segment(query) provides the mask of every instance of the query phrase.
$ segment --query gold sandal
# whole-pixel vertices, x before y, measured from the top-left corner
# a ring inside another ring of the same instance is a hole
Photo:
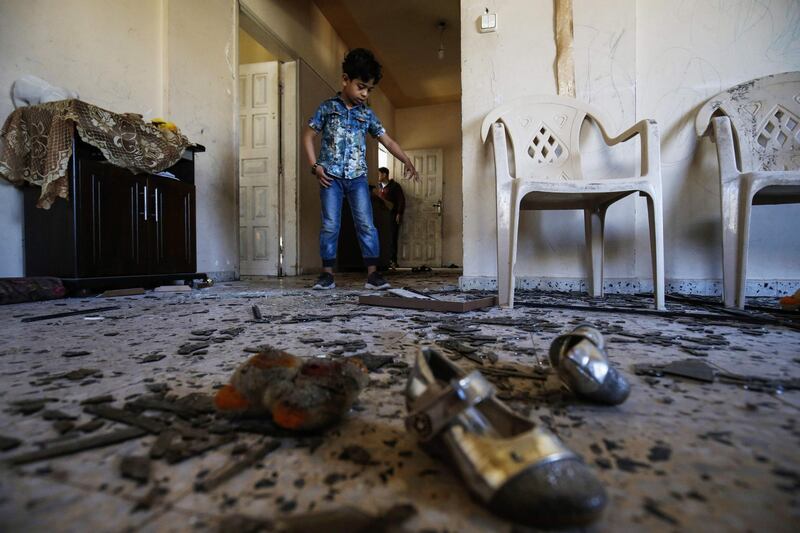
[[[467,374],[433,348],[423,348],[418,355],[406,388],[408,415],[406,425],[409,431],[416,435],[421,445],[430,453],[444,456],[458,471],[472,493],[493,512],[517,523],[543,528],[584,526],[599,518],[606,503],[605,490],[591,471],[576,454],[564,446],[550,431],[516,414],[495,397],[492,385],[477,370]]]

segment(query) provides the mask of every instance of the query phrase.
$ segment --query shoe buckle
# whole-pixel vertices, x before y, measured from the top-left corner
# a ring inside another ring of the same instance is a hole
[[[406,425],[408,430],[416,435],[421,442],[428,441],[434,437],[464,411],[493,396],[494,390],[492,386],[480,372],[474,371],[459,379],[453,379],[447,388],[427,399],[425,394],[419,400],[419,405],[406,419]]]
[[[589,393],[596,391],[601,387],[609,370],[609,362],[603,352],[593,343],[587,340],[582,340],[568,350],[563,357],[573,363],[563,365],[565,370],[572,378],[575,384],[582,392]]]

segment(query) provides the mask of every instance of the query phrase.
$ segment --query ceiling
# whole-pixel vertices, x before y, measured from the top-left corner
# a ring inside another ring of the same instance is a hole
[[[460,15],[459,0],[313,0],[349,48],[363,47],[372,50],[383,67],[383,76],[379,86],[396,108],[410,107],[460,101]],[[437,25],[442,20],[447,25],[441,40],[445,50],[444,59],[438,59],[437,54],[440,44],[440,32]]]

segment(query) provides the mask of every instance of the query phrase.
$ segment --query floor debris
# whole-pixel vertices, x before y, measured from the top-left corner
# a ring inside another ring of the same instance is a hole
[[[103,307],[88,309],[57,313],[45,315],[21,318],[21,322],[31,322],[47,320],[67,317],[85,315],[89,315],[91,314],[121,309],[119,307],[113,306],[106,306],[108,307]]]
[[[152,465],[150,459],[146,457],[136,456],[126,456],[121,459],[120,464],[120,474],[125,478],[133,480],[140,484],[147,484],[150,479],[152,469]]]
[[[196,482],[194,486],[196,491],[208,492],[213,490],[261,460],[267,455],[281,446],[281,442],[277,440],[269,440],[251,451],[241,459],[224,466],[219,469],[204,476]]]
[[[294,519],[302,520],[347,507],[358,509],[369,531],[381,530],[377,510],[393,502],[408,502],[418,511],[395,529],[466,531],[508,530],[510,525],[485,512],[469,497],[459,480],[419,448],[405,432],[404,390],[410,365],[419,346],[459,347],[447,353],[466,371],[481,370],[510,408],[541,423],[587,460],[608,490],[612,507],[596,527],[600,531],[643,529],[715,529],[734,522],[750,529],[786,530],[796,514],[800,467],[795,444],[800,431],[798,332],[778,321],[800,323],[800,317],[778,312],[774,298],[750,299],[749,315],[726,314],[711,303],[669,300],[667,315],[647,309],[652,297],[608,294],[603,300],[584,295],[518,290],[515,310],[492,307],[461,314],[359,305],[363,278],[339,274],[336,291],[310,292],[300,280],[219,283],[202,291],[116,298],[116,310],[98,311],[96,298],[74,298],[0,307],[0,461],[8,467],[0,488],[0,514],[9,530],[64,529],[65,517],[80,516],[85,529],[104,529],[110,522],[129,529],[219,529],[233,516],[248,517],[254,528],[279,531]],[[341,421],[323,433],[307,435],[279,427],[270,417],[242,417],[216,411],[213,400],[239,365],[258,352],[273,348],[305,358],[338,361],[360,358],[370,381]],[[609,357],[635,387],[625,404],[609,409],[581,402],[560,388],[546,357],[553,338],[587,322],[599,329],[607,341]],[[387,274],[391,282],[442,300],[458,299],[457,277],[435,273],[405,279],[403,274]],[[663,367],[688,360],[701,362],[697,376],[714,375],[710,382],[662,372]],[[122,460],[150,462],[150,476],[143,484],[122,475]],[[281,446],[246,466],[238,466],[269,441]],[[102,315],[106,320],[86,321],[52,316],[81,309],[84,316]],[[194,483],[210,482],[219,471],[226,479],[207,491],[192,491]],[[638,375],[631,369],[643,362],[654,368]],[[347,531],[356,531],[361,519],[349,519]],[[495,293],[475,291],[469,298],[493,297]],[[33,327],[21,319],[45,317]],[[201,345],[179,355],[182,346]]]
[[[764,392],[781,392],[791,390],[800,390],[800,378],[780,379],[729,373],[699,360],[687,359],[688,360],[674,361],[663,365],[647,364],[637,364],[633,365],[634,374],[657,377],[668,375],[682,377],[708,383],[716,381],[727,384],[736,385],[748,390]]]
[[[411,309],[441,312],[464,313],[497,305],[497,298],[492,296],[474,299],[458,300],[448,301],[441,298],[437,299],[430,299],[414,297],[410,298],[406,297],[390,296],[359,296],[359,304],[364,305],[395,308]]]
[[[11,450],[19,446],[22,441],[18,439],[11,437],[4,436],[0,435],[0,451],[4,451],[3,452]]]
[[[188,285],[166,285],[162,286],[154,287],[153,292],[158,293],[173,293],[190,292],[192,291],[192,287]]]
[[[103,297],[114,297],[131,296],[142,295],[147,292],[142,288],[127,288],[125,289],[118,289],[108,290],[104,291],[101,295]]]
[[[102,435],[94,436],[81,439],[76,439],[63,444],[37,451],[18,454],[5,460],[8,464],[15,465],[20,465],[73,454],[100,447],[103,447],[138,438],[146,434],[146,431],[138,428],[125,428]]]

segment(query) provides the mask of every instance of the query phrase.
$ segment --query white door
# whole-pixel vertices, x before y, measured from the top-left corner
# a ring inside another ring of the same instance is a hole
[[[239,182],[240,270],[242,275],[277,275],[279,271],[279,208],[280,204],[279,183],[279,115],[280,105],[279,94],[278,61],[239,65],[240,128]]]
[[[398,262],[401,267],[410,267],[426,265],[430,267],[440,267],[442,251],[442,209],[443,151],[440,149],[406,150],[420,176],[420,180],[416,182],[402,179],[404,166],[398,159],[394,163],[393,176],[403,188],[406,200],[405,214],[400,230],[398,250]]]

